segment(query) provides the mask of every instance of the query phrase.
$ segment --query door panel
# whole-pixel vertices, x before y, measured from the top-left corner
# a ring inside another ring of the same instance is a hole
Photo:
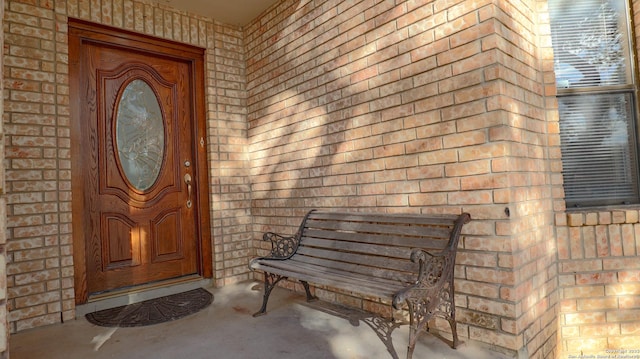
[[[131,239],[139,236],[139,232],[134,222],[123,216],[117,213],[110,213],[106,212],[102,214],[101,222],[102,224],[100,238],[110,238],[110,241],[104,241],[102,250],[103,256],[103,270],[110,270],[128,266],[136,266],[141,264],[140,241]]]
[[[153,219],[151,223],[152,237],[154,240],[152,244],[152,262],[159,262],[173,260],[180,258],[184,256],[183,249],[183,233],[175,230],[183,227],[181,221],[182,215],[180,207],[176,209],[162,213],[158,217]]]
[[[78,122],[75,128],[75,140],[79,142],[78,152],[74,156],[74,219],[78,216],[83,223],[74,226],[74,231],[80,228],[82,240],[73,240],[80,248],[74,250],[74,259],[80,262],[76,284],[82,284],[79,303],[83,302],[90,294],[162,280],[210,272],[203,264],[203,258],[207,258],[206,232],[200,227],[203,219],[200,183],[204,176],[199,168],[204,162],[201,130],[202,103],[197,97],[203,94],[197,90],[199,81],[193,74],[200,73],[193,59],[169,55],[172,51],[160,52],[155,40],[137,39],[137,35],[128,34],[126,41],[120,36],[109,36],[111,30],[100,28],[97,33],[86,32],[87,24],[81,23],[77,28],[70,26],[70,55],[72,64],[77,61],[76,76],[72,76],[72,90],[77,92],[79,103],[75,112]]]

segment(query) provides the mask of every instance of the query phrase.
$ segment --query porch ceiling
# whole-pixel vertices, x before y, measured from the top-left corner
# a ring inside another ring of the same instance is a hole
[[[255,18],[263,11],[279,0],[235,0],[231,1],[227,0],[153,0],[154,2],[192,13],[197,14],[211,18],[227,24],[243,26]]]

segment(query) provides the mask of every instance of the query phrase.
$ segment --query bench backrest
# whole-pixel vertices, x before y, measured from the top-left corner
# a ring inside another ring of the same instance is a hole
[[[410,260],[412,250],[419,248],[432,253],[446,252],[455,256],[462,225],[470,220],[469,214],[455,215],[377,214],[373,213],[338,212],[328,212],[312,211],[307,214],[299,230],[300,243],[296,253],[292,259],[337,270],[371,275],[375,277],[408,283],[416,280],[417,264]]]

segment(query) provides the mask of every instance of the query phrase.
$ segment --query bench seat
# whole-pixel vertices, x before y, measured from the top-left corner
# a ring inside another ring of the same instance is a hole
[[[293,278],[303,281],[310,282],[319,285],[323,285],[339,289],[352,291],[360,294],[392,300],[394,294],[407,286],[409,284],[391,280],[373,279],[369,276],[357,273],[347,273],[337,270],[297,261],[293,259],[289,261],[264,261],[254,266],[253,269]]]

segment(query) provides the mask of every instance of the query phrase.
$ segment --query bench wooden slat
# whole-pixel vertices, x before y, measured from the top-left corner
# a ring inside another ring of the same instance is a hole
[[[306,223],[305,228],[327,229],[344,232],[352,232],[375,233],[389,235],[398,235],[411,236],[428,237],[448,239],[450,234],[450,230],[432,227],[428,227],[409,225],[387,224],[389,225],[382,224],[363,222],[331,221],[324,221],[309,219]]]
[[[384,245],[388,246],[393,244],[399,246],[413,248],[420,248],[434,250],[441,250],[445,248],[448,242],[448,237],[446,240],[440,239],[412,237],[397,236],[393,236],[370,233],[351,233],[334,231],[330,231],[307,228],[302,238],[302,242],[306,241],[306,238],[320,238],[347,241],[369,243],[373,245]]]
[[[302,281],[306,281],[315,285],[322,285],[344,290],[349,290],[356,293],[388,299],[392,299],[393,292],[393,288],[386,288],[382,290],[377,290],[367,287],[360,287],[355,284],[351,284],[347,285],[328,276],[305,275],[297,272],[295,278]],[[292,273],[286,270],[268,267],[264,269],[270,273],[281,275],[285,277],[294,277]],[[258,269],[263,269],[259,268],[255,268]]]
[[[413,214],[362,213],[356,212],[335,212],[312,212],[308,219],[335,219],[345,221],[378,222],[383,223],[411,223],[425,225],[437,225],[450,226],[458,217],[458,215],[435,215]]]
[[[389,270],[408,272],[415,271],[417,267],[414,263],[406,260],[401,260],[376,256],[365,255],[351,252],[346,252],[334,251],[316,248],[303,247],[299,247],[297,253],[298,254],[319,258],[330,259],[335,261],[356,264],[378,268],[385,268]]]
[[[330,259],[306,256],[295,256],[290,259],[292,260],[317,265],[346,272],[367,275],[371,277],[380,278],[385,280],[398,281],[406,284],[415,282],[417,276],[415,271],[409,272],[405,272],[383,268],[367,266],[352,263],[340,262]]]
[[[393,287],[402,288],[404,284],[401,284],[396,281],[380,278],[371,279],[371,276],[357,273],[341,271],[338,269],[329,268],[319,265],[302,262],[291,259],[285,261],[261,262],[262,265],[272,268],[278,268],[292,272],[316,276],[331,276],[335,281],[347,283],[351,286],[349,289],[357,292],[360,288],[360,284],[367,283],[368,287],[375,288],[379,291],[390,286]]]
[[[411,252],[411,248],[405,247],[394,247],[379,245],[375,245],[370,243],[352,242],[335,240],[331,240],[315,238],[303,237],[304,247],[308,247],[321,248],[331,250],[337,250],[364,254],[398,258],[406,260],[410,259]]]
[[[294,262],[288,261],[273,261],[273,264],[268,261],[264,261],[255,267],[257,269],[285,276],[290,276],[300,280],[308,281],[317,284],[325,285],[344,290],[375,296],[386,299],[391,299],[394,293],[403,288],[403,286],[392,282],[385,283],[378,281],[373,281],[365,275],[346,275],[342,273],[308,265],[298,265]]]

